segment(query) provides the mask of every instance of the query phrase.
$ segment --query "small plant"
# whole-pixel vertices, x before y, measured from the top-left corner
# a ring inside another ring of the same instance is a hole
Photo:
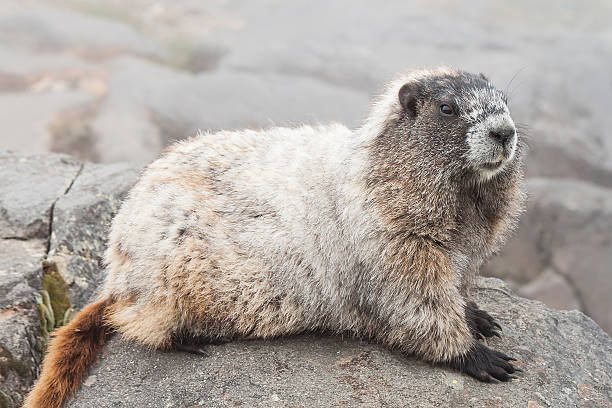
[[[41,327],[43,338],[43,347],[46,347],[50,334],[57,328],[69,323],[74,312],[74,309],[68,296],[68,286],[60,275],[55,262],[43,261],[43,289],[36,295],[36,299],[41,321]]]

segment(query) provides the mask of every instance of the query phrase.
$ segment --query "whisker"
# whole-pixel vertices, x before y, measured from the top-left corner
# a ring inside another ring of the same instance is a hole
[[[515,123],[515,126],[519,134],[521,139],[531,141],[529,140],[533,140],[533,137],[531,131],[531,127],[525,124],[521,123]]]
[[[506,98],[508,98],[509,92],[509,88],[512,84],[515,79],[521,72],[527,68],[527,65],[525,65],[516,72],[512,77],[505,88],[504,93],[506,96]]]

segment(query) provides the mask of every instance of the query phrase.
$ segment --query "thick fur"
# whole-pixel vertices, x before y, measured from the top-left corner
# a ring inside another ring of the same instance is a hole
[[[89,366],[95,361],[99,350],[113,331],[105,322],[104,318],[107,308],[112,303],[108,300],[100,300],[85,307],[72,322],[56,331],[50,343],[43,363],[42,372],[36,385],[25,400],[24,407],[29,408],[60,408],[64,400],[76,391]]]
[[[488,140],[488,126],[513,126],[503,96],[484,78],[446,68],[413,71],[391,83],[375,105],[364,126],[354,132],[339,124],[204,134],[174,145],[146,169],[114,220],[106,256],[109,271],[100,299],[114,299],[115,306],[104,315],[110,325],[125,337],[153,348],[172,348],[191,339],[268,338],[305,331],[348,332],[418,356],[429,361],[451,365],[482,380],[507,379],[512,370],[500,356],[478,343],[466,317],[470,282],[484,260],[500,247],[522,207],[521,143],[515,139],[503,147]],[[90,344],[55,343],[43,369],[43,383],[33,391],[51,393],[48,368],[58,353],[74,354]],[[450,119],[439,116],[439,101],[450,101],[457,114]],[[76,375],[62,398],[77,386]],[[489,164],[503,159],[503,164],[492,170]]]

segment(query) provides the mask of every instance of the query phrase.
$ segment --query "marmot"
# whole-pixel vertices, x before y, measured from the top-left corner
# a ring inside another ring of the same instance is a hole
[[[40,379],[26,400],[25,407],[58,407],[75,391],[102,344],[114,332],[154,349],[198,350],[198,342],[275,337],[307,331],[348,332],[434,363],[449,365],[482,381],[506,381],[513,377],[512,358],[479,342],[480,337],[498,334],[499,324],[469,300],[469,283],[485,259],[498,249],[514,225],[523,205],[522,148],[503,93],[484,76],[445,68],[411,71],[391,83],[377,101],[363,126],[354,132],[339,124],[204,134],[176,144],[146,168],[113,221],[106,256],[108,274],[98,300],[84,308],[72,322],[57,331],[44,360]]]

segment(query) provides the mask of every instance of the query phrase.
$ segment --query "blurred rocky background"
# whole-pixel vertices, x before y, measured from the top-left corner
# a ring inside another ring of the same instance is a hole
[[[403,69],[444,64],[487,74],[498,87],[508,90],[510,107],[530,147],[527,163],[529,202],[517,233],[502,253],[484,268],[483,274],[502,278],[521,295],[539,300],[557,309],[582,309],[610,334],[612,327],[612,12],[611,1],[433,1],[429,0],[373,2],[353,0],[325,1],[217,0],[0,0],[0,148],[28,154],[0,154],[0,383],[10,368],[24,374],[22,388],[35,376],[40,353],[37,311],[31,308],[31,295],[42,288],[42,259],[51,261],[64,279],[74,306],[81,307],[101,279],[99,263],[106,225],[141,167],[173,141],[194,135],[197,129],[209,130],[338,121],[357,128],[369,110],[369,102],[387,81]],[[48,151],[71,155],[47,155]]]

